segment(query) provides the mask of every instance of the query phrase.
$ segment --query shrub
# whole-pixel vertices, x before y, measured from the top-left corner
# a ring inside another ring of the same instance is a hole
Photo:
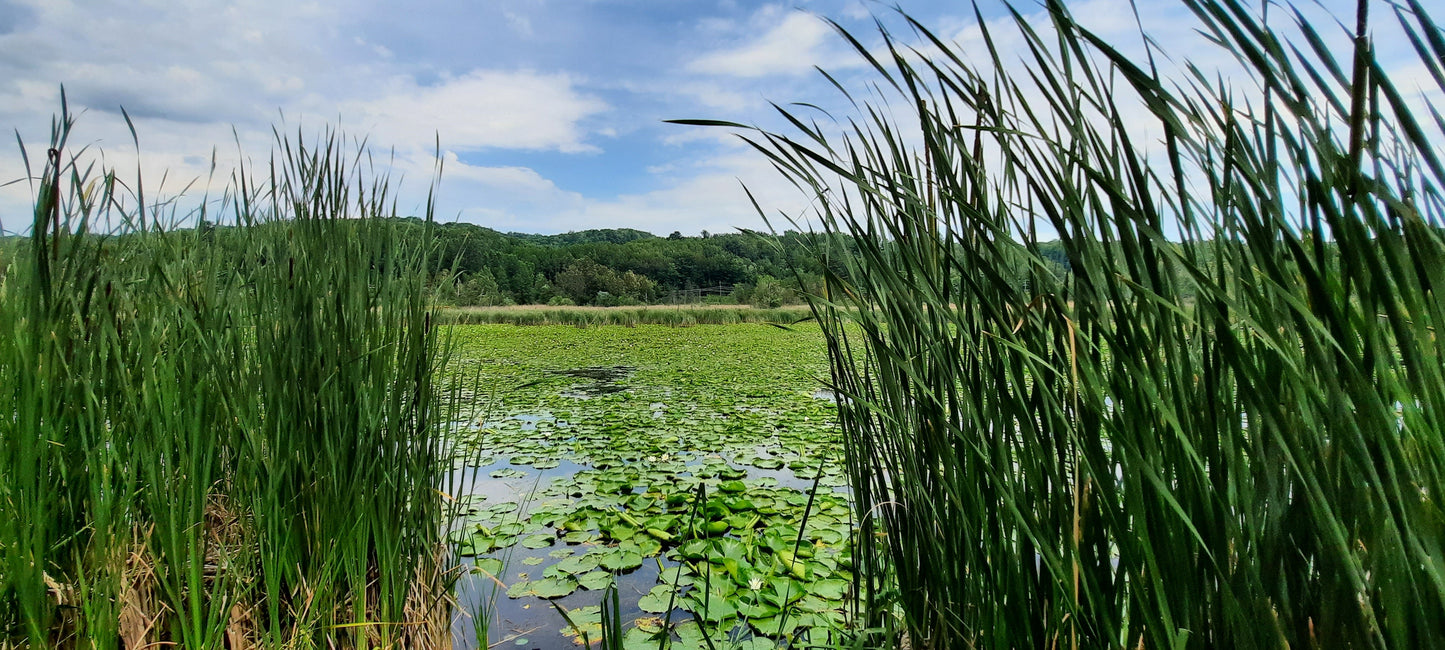
[[[793,292],[785,286],[782,282],[770,275],[762,275],[749,293],[749,301],[754,307],[773,309],[780,307],[793,299]]]

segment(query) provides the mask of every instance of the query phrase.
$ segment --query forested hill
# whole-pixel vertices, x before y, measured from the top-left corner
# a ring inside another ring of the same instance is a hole
[[[599,229],[553,235],[506,233],[466,223],[437,223],[435,229],[434,290],[439,301],[458,306],[527,304],[629,305],[633,304],[708,301],[772,307],[799,300],[803,291],[820,291],[823,270],[817,257],[819,235],[789,231],[779,235],[745,233],[707,234],[690,238],[675,232],[665,237],[633,229]],[[26,242],[24,237],[0,237],[0,273]],[[1060,272],[1067,272],[1068,264],[1057,242],[1040,243],[1040,250]],[[397,224],[421,237],[423,221],[413,218],[399,218]],[[213,235],[224,240],[230,228],[206,226]]]
[[[622,244],[642,239],[657,238],[651,233],[633,229],[596,229],[552,235],[547,235],[511,232],[506,233],[505,236],[531,243],[556,247],[593,243],[607,243]],[[449,224],[464,226],[469,224]]]
[[[798,288],[793,269],[801,271],[804,284],[821,282],[821,269],[808,244],[813,235],[791,231],[777,236],[736,233],[685,237],[678,233],[663,237],[633,229],[602,229],[551,235],[505,233],[466,223],[437,223],[437,268],[445,270],[437,279],[439,299],[460,305],[540,304],[636,304],[712,296],[714,300],[774,304],[792,299]],[[752,295],[761,283],[762,293]]]

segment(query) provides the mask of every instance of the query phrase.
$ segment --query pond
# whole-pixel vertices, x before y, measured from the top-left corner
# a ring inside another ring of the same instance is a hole
[[[458,326],[458,367],[480,387],[476,416],[465,433],[472,459],[456,470],[468,513],[452,532],[472,572],[457,587],[462,614],[454,624],[456,647],[479,648],[478,631],[484,629],[491,647],[562,648],[599,640],[603,593],[615,584],[626,647],[657,648],[660,634],[673,638],[672,648],[705,648],[704,634],[719,648],[784,648],[790,640],[844,628],[851,587],[851,517],[832,400],[819,397],[827,369],[822,337],[816,328],[781,329],[762,325],[606,328]]]

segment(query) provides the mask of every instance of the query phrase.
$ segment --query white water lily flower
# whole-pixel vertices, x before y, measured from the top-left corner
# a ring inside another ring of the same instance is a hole
[[[763,581],[759,578],[753,577],[755,578],[750,578],[748,584],[751,590],[756,591],[760,589],[763,583]]]

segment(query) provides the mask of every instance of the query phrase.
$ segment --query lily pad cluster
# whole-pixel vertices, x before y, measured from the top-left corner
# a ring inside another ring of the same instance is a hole
[[[545,499],[525,519],[492,526],[476,522],[463,529],[462,552],[489,553],[514,543],[531,548],[555,547],[559,559],[537,575],[511,582],[505,594],[511,598],[560,599],[580,589],[599,591],[611,585],[615,575],[628,573],[651,561],[667,567],[656,585],[637,600],[637,608],[649,614],[664,614],[675,609],[721,634],[745,625],[756,636],[786,638],[812,627],[841,629],[846,623],[843,613],[852,583],[851,524],[845,495],[819,491],[808,511],[808,493],[797,489],[765,485],[773,481],[680,477],[662,472],[615,468],[606,470],[587,470],[554,482],[539,495]]]
[[[814,397],[825,360],[819,339],[755,326],[683,329],[583,330],[588,335],[628,338],[627,355],[585,354],[547,338],[577,339],[577,329],[528,328],[537,348],[567,351],[545,365],[532,355],[487,354],[480,373],[488,386],[510,381],[522,388],[491,398],[492,410],[466,436],[476,455],[471,468],[485,478],[527,487],[524,503],[487,503],[480,498],[453,534],[462,555],[475,558],[475,569],[502,582],[510,599],[555,602],[617,584],[629,585],[623,608],[640,614],[626,632],[623,646],[656,648],[664,636],[677,648],[705,648],[704,635],[722,647],[773,648],[778,642],[843,628],[852,584],[852,527],[831,402]],[[585,374],[556,371],[570,362],[579,367],[627,367],[610,379],[619,390],[587,393],[571,385]],[[716,334],[731,330],[726,355],[686,338],[689,332]],[[590,605],[568,610],[570,633],[593,613]],[[522,563],[497,564],[520,549],[529,556]],[[637,585],[633,572],[652,582]]]

